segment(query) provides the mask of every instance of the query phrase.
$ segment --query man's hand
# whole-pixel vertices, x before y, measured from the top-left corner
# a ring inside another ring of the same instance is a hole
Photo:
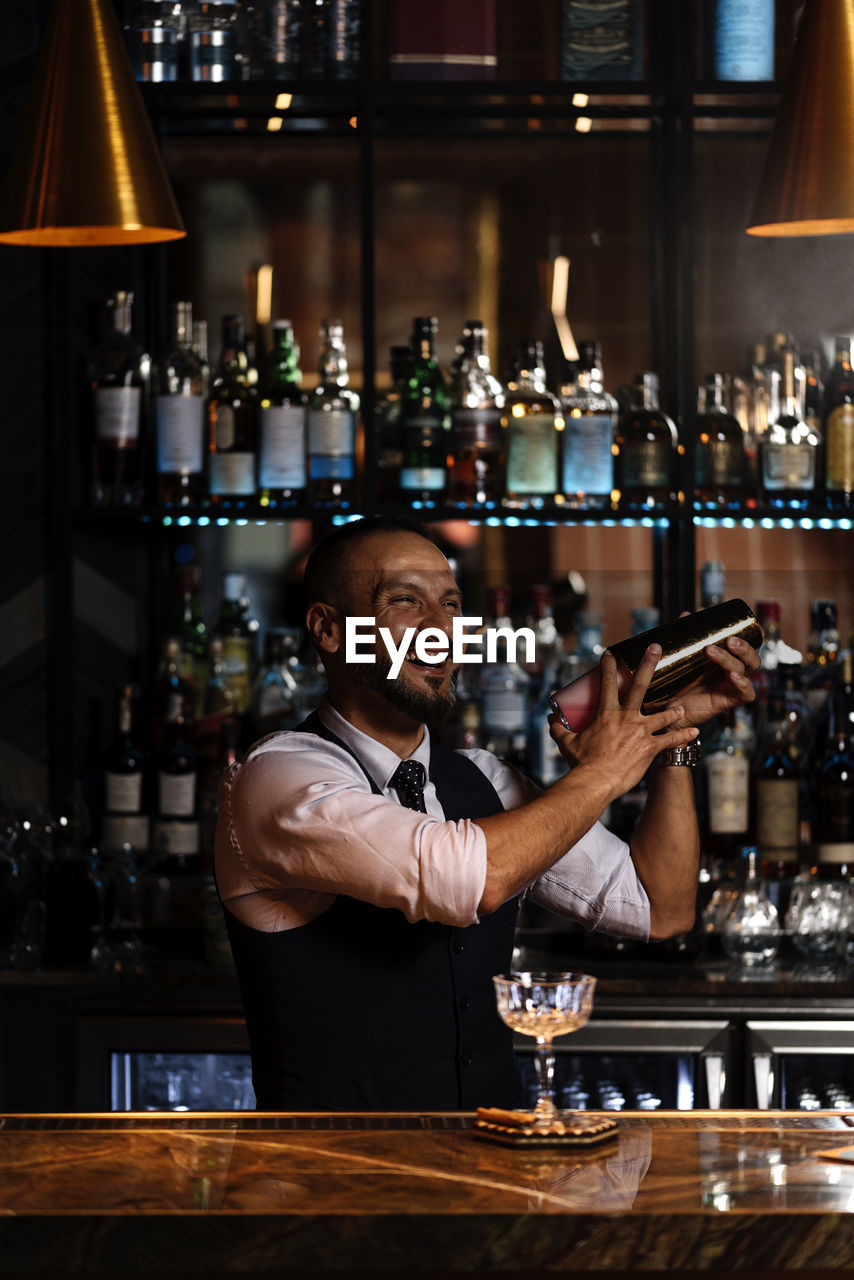
[[[596,766],[609,781],[611,800],[623,795],[641,779],[657,754],[667,748],[685,745],[697,737],[697,730],[687,719],[687,708],[682,702],[650,715],[642,714],[641,707],[661,651],[660,645],[651,645],[647,650],[621,703],[618,691],[616,661],[610,653],[603,654],[600,665],[601,686],[597,713],[592,722],[578,734],[567,730],[555,712],[549,716],[550,733],[565,759],[575,766]]]
[[[671,727],[699,726],[720,713],[740,705],[750,704],[757,696],[750,677],[762,666],[759,653],[748,643],[736,637],[729,637],[725,649],[712,644],[704,651],[715,668],[703,683],[681,694],[677,700],[683,709],[682,717]]]

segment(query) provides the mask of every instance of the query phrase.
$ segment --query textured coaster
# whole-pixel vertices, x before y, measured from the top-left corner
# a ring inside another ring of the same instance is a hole
[[[537,1125],[533,1112],[507,1111],[496,1108],[478,1108],[474,1137],[514,1147],[544,1147],[589,1146],[617,1136],[617,1122],[611,1118],[589,1113],[567,1112],[546,1129]]]

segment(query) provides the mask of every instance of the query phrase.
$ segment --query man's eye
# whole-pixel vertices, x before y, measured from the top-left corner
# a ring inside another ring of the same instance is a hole
[[[414,597],[408,596],[400,596],[393,598],[392,603],[407,603],[409,604],[414,603]]]
[[[445,607],[450,609],[456,612],[458,612],[460,608],[460,602],[455,599],[445,601]]]

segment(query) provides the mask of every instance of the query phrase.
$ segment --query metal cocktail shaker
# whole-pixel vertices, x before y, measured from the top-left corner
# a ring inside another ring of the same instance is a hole
[[[704,653],[709,644],[724,647],[730,637],[738,637],[758,649],[763,641],[762,630],[749,606],[742,599],[732,599],[658,626],[610,646],[609,650],[616,658],[618,691],[621,697],[629,686],[648,646],[654,643],[661,644],[662,650],[641,708],[646,714],[661,709],[679,695],[702,682],[712,665]],[[579,732],[591,722],[597,711],[600,685],[600,674],[598,665],[563,688],[549,694],[549,703],[569,730]]]

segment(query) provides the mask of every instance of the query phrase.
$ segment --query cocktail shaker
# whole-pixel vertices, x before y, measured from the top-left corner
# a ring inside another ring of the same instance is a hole
[[[661,709],[679,695],[702,682],[712,666],[704,651],[710,645],[724,646],[730,637],[738,637],[758,650],[763,640],[762,630],[749,606],[742,599],[732,599],[663,624],[610,646],[609,650],[616,659],[618,691],[621,698],[632,680],[649,645],[657,642],[663,648],[641,707],[646,714]],[[597,711],[600,686],[600,672],[597,666],[549,696],[549,703],[567,728],[578,733],[591,722]]]

